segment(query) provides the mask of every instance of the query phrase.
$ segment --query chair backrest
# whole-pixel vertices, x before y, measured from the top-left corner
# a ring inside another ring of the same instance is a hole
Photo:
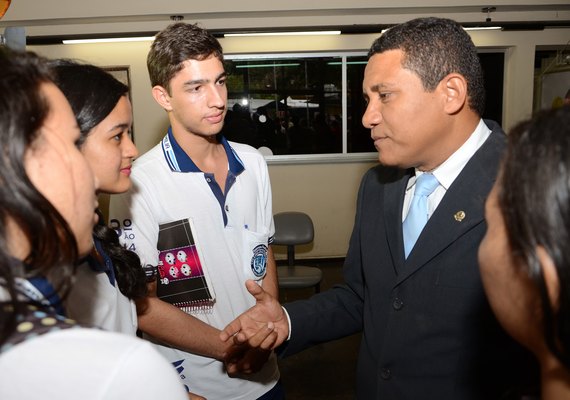
[[[314,238],[314,228],[312,220],[306,213],[300,212],[282,212],[274,215],[275,232],[273,244],[278,245],[284,245],[291,246],[311,243]]]

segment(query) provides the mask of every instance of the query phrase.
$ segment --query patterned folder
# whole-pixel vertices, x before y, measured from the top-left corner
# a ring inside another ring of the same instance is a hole
[[[191,218],[175,221],[159,225],[159,234],[157,246],[159,253],[157,293],[159,298],[180,308],[189,313],[211,310],[215,301],[215,295],[205,267],[202,261],[203,257],[195,236]]]

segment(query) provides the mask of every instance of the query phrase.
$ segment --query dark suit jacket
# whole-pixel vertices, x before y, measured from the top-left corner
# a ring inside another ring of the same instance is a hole
[[[369,170],[363,178],[359,192],[355,223],[344,267],[345,283],[306,300],[284,305],[291,319],[292,338],[283,348],[282,355],[287,356],[314,344],[363,331],[357,370],[357,398],[362,399],[426,399],[449,400],[510,398],[505,394],[512,386],[512,376],[517,377],[522,364],[517,357],[530,357],[501,330],[490,309],[483,290],[477,260],[478,247],[485,233],[484,202],[495,180],[501,156],[505,147],[505,135],[496,123],[485,121],[493,132],[456,179],[429,220],[407,260],[404,256],[402,233],[402,208],[407,181],[413,172],[378,166]],[[464,212],[464,219],[456,218],[458,212]]]

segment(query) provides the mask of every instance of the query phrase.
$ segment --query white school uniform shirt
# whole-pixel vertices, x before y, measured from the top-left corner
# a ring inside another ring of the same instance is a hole
[[[0,400],[35,400],[39,398],[46,400],[121,400],[125,399],[152,400],[160,399],[187,400],[188,395],[172,365],[148,342],[133,336],[91,328],[86,328],[71,324],[64,329],[53,320],[65,318],[52,312],[45,297],[31,285],[20,278],[18,288],[23,302],[33,299],[38,303],[47,305],[34,307],[33,318],[21,320],[16,327],[23,340],[15,343],[12,336],[3,344],[0,354]],[[0,302],[6,302],[10,300],[7,290],[0,286]]]
[[[120,227],[120,240],[130,249],[137,252],[143,264],[158,265],[157,245],[159,225],[187,218],[192,219],[197,245],[202,249],[203,261],[215,298],[214,307],[207,312],[191,313],[197,318],[216,328],[221,329],[256,302],[245,288],[246,279],[254,279],[262,284],[263,276],[257,276],[252,268],[255,249],[260,245],[268,247],[274,234],[270,180],[265,159],[257,150],[250,146],[222,140],[229,162],[228,174],[234,183],[222,193],[216,191],[213,177],[200,171],[177,143],[170,131],[161,142],[134,162],[131,178],[133,183],[131,190],[125,194],[112,196],[110,206],[110,224]],[[249,400],[258,398],[270,390],[278,381],[279,373],[274,353],[259,372],[243,378],[228,378],[222,362],[158,344],[157,349],[175,365],[189,391],[200,394],[210,400],[221,399]]]
[[[116,280],[113,285],[105,272],[95,271],[88,266],[86,262],[80,265],[77,269],[74,285],[65,301],[65,307],[66,315],[80,323],[89,326],[99,327],[108,331],[119,332],[135,336],[138,327],[135,303],[120,292]]]
[[[20,343],[0,354],[0,398],[4,400],[99,400],[122,400],[126,399],[149,400],[165,399],[174,400],[187,400],[188,396],[174,368],[146,341],[126,335],[94,329],[72,328],[44,334]]]

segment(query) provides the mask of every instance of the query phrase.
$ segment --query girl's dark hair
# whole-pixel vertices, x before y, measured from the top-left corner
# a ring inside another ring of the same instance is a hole
[[[503,162],[499,194],[499,205],[504,216],[509,241],[515,258],[528,268],[528,273],[540,292],[543,315],[543,330],[546,342],[550,350],[566,367],[570,368],[570,105],[561,108],[542,111],[532,119],[516,126],[508,136],[509,144],[508,151]],[[545,281],[536,251],[537,246],[542,246],[553,260],[560,284],[560,291],[557,305],[551,305]]]
[[[116,231],[108,227],[104,222],[104,218],[99,210],[99,223],[94,227],[93,236],[100,240],[103,249],[112,261],[116,280],[119,290],[126,296],[131,299],[135,300],[144,298],[147,294],[147,286],[146,277],[139,258],[137,254],[124,248],[120,243]]]
[[[57,289],[60,293],[66,292],[70,284],[78,257],[77,244],[73,233],[65,220],[49,201],[37,190],[27,176],[24,163],[26,151],[36,145],[35,141],[40,137],[42,127],[49,113],[49,105],[42,92],[42,84],[52,83],[52,77],[45,60],[32,53],[14,52],[0,45],[0,140],[2,144],[0,159],[0,283],[7,291],[10,299],[11,307],[0,307],[0,344],[13,332],[15,325],[15,318],[18,313],[24,313],[22,304],[18,302],[14,282],[16,277],[27,278],[40,275],[45,276],[55,267],[62,278]],[[10,241],[7,225],[10,220],[21,230],[29,244],[31,251],[23,260],[15,259],[11,254],[8,246]]]
[[[68,100],[76,117],[81,133],[79,144],[80,148],[92,130],[110,114],[122,97],[128,95],[129,88],[107,72],[96,66],[65,59],[50,61],[51,67],[55,75],[55,82]],[[99,223],[94,227],[93,236],[101,241],[103,249],[112,260],[119,290],[126,296],[132,299],[137,299],[146,296],[147,292],[145,275],[142,269],[139,257],[133,252],[126,250],[119,242],[116,232],[112,229],[105,225],[103,216],[99,212]]]
[[[78,143],[80,147],[85,141],[91,130],[107,117],[116,106],[121,97],[129,95],[129,88],[110,74],[97,66],[81,63],[68,59],[57,59],[50,62],[56,84],[64,94],[69,102],[76,117],[81,133],[81,137]]]

